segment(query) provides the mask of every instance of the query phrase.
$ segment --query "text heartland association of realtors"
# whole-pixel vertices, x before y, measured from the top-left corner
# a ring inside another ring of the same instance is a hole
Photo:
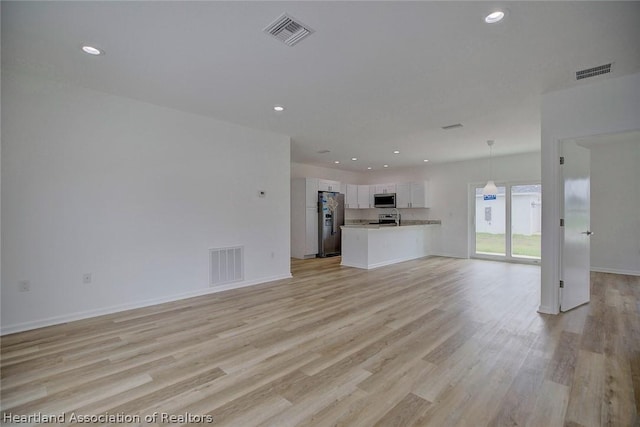
[[[122,413],[111,413],[107,412],[100,414],[80,414],[73,412],[69,414],[64,413],[56,414],[33,413],[31,414],[14,414],[6,411],[2,416],[2,423],[15,423],[13,424],[27,423],[31,424],[38,423],[106,423],[121,424],[140,423],[144,420],[145,423],[213,423],[214,419],[213,415],[197,415],[189,413],[177,414],[172,414],[161,412],[156,412],[142,416],[137,414],[133,415]]]

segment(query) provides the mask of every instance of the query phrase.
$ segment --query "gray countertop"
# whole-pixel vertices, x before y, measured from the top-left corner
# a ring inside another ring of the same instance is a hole
[[[367,222],[362,221],[345,223],[341,228],[365,228],[367,229],[394,228],[398,227],[394,224],[370,224],[368,219]],[[425,220],[419,221],[413,220],[415,221],[402,221],[399,227],[401,228],[422,226],[433,225],[440,225],[442,220]]]

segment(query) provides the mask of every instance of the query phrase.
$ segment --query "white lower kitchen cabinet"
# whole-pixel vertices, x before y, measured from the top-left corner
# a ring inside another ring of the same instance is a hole
[[[317,208],[307,208],[305,216],[305,251],[304,258],[315,257],[318,252],[318,215]]]
[[[300,259],[315,257],[318,251],[318,214],[317,210],[318,192],[318,179],[308,178],[294,178],[291,183],[291,256]]]
[[[301,215],[291,216],[291,257],[300,259],[314,258],[318,252],[318,215],[317,208],[306,208]]]
[[[371,269],[427,256],[429,255],[431,230],[434,225],[412,225],[396,227],[392,226],[347,226],[342,226],[342,260],[341,265],[365,269]]]

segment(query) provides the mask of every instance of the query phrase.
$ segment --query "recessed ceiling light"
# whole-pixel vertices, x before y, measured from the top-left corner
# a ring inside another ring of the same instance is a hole
[[[502,11],[494,11],[488,15],[484,18],[485,22],[491,24],[499,22],[505,17],[505,13]]]
[[[280,112],[284,111],[285,108],[283,106],[279,105],[274,105],[274,108],[273,106],[274,111],[279,112]]]
[[[336,161],[338,160],[334,161],[335,164],[339,164],[340,162],[341,161]]]
[[[401,151],[396,150],[392,153],[397,154],[401,153],[399,152]]]
[[[367,170],[372,170],[372,167],[367,167]]]
[[[352,157],[351,159],[352,161],[356,161],[358,159],[356,157]]]
[[[390,167],[386,164],[382,166],[385,168],[386,168]]]
[[[83,45],[81,49],[82,49],[82,51],[88,54],[96,56],[103,55],[104,55],[104,51],[100,49],[93,46],[87,45]]]
[[[423,162],[428,162],[429,160],[428,159],[424,159]]]

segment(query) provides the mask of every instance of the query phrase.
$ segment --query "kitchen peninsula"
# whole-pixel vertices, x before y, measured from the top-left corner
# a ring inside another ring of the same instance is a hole
[[[342,227],[342,260],[341,265],[366,269],[371,269],[427,256],[429,252],[430,232],[433,227],[438,226],[442,222],[435,220],[406,224],[400,226],[371,224],[347,224]]]

